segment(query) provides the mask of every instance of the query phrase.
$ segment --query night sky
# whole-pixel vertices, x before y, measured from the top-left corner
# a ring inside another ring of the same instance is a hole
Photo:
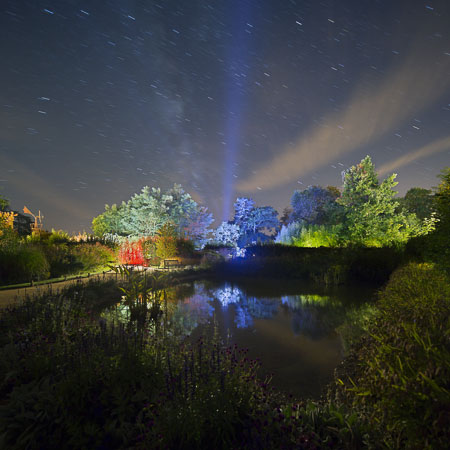
[[[396,172],[401,195],[412,186],[429,187],[438,184],[437,173],[450,163],[450,1],[382,0],[305,1],[301,0],[170,0],[152,1],[0,0],[0,194],[10,199],[12,209],[21,210],[24,205],[45,215],[43,227],[88,232],[93,217],[103,212],[105,204],[120,203],[146,185],[167,189],[177,182],[215,215],[214,227],[230,217],[236,196],[251,196],[259,206],[272,205],[281,213],[295,191],[314,184],[341,186],[341,172],[370,154],[381,177]]]

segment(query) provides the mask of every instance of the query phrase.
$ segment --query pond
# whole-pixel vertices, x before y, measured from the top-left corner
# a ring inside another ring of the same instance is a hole
[[[350,318],[354,318],[363,307],[374,298],[374,289],[361,287],[341,288],[328,291],[296,281],[258,279],[234,282],[204,280],[180,285],[168,290],[169,315],[173,330],[180,335],[195,339],[212,332],[214,323],[224,342],[248,349],[250,358],[261,359],[261,376],[272,376],[272,386],[297,397],[317,398],[327,383],[331,381],[334,370],[342,360],[344,355],[343,340],[338,330]],[[104,313],[105,316],[126,317],[127,313],[123,306],[117,306]]]

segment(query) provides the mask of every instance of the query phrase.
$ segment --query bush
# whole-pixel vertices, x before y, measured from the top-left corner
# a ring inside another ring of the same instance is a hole
[[[119,264],[143,265],[145,262],[142,245],[142,240],[136,241],[131,241],[127,240],[121,244],[118,253],[118,258]]]
[[[371,424],[373,433],[390,448],[447,448],[448,436],[445,431],[446,424],[450,423],[450,350],[448,340],[450,325],[450,282],[447,276],[433,265],[411,264],[394,273],[385,289],[380,294],[377,314],[369,328],[369,334],[354,348],[339,374],[341,380],[336,391],[338,401],[359,412],[365,421]]]
[[[111,249],[99,243],[94,244],[82,243],[73,247],[71,250],[76,265],[78,263],[80,270],[87,271],[92,271],[99,268],[102,268],[113,262],[115,258],[114,253]]]
[[[48,237],[48,243],[52,245],[57,244],[66,243],[70,242],[70,237],[68,233],[62,230],[54,230],[53,228],[51,233]]]
[[[288,245],[294,245],[294,239],[299,236],[304,225],[304,222],[292,222],[287,225],[283,225],[280,231],[276,237],[275,240],[276,243]]]
[[[76,264],[75,258],[71,251],[70,247],[67,243],[50,244],[48,242],[40,244],[39,246],[45,254],[50,266],[50,277],[59,277],[80,270],[81,266]]]
[[[342,234],[342,225],[308,225],[301,228],[299,237],[293,237],[293,245],[301,247],[339,247],[342,243],[341,232]]]
[[[7,284],[27,282],[34,280],[46,279],[50,274],[50,266],[42,250],[37,246],[33,246],[21,244],[10,248],[6,251],[0,251],[0,279],[2,283]]]

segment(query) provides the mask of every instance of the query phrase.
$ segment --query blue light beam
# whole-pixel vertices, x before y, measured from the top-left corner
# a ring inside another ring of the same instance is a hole
[[[253,26],[250,22],[251,0],[237,0],[230,5],[230,28],[232,36],[228,48],[228,70],[225,96],[226,100],[226,112],[225,146],[223,178],[223,197],[222,222],[230,219],[232,199],[234,192],[234,174],[238,150],[241,144],[242,128],[246,95],[245,90],[248,78],[249,66],[247,62],[249,54],[249,44],[253,31]]]

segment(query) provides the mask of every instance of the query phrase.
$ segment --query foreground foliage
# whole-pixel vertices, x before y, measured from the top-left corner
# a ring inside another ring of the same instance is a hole
[[[212,448],[290,448],[292,439],[318,443],[318,439],[309,427],[299,434],[296,426],[287,423],[276,396],[267,383],[257,378],[258,364],[246,357],[246,350],[226,346],[215,337],[201,339],[197,342],[181,341],[170,329],[165,300],[164,279],[156,278],[144,279],[132,276],[122,288],[124,301],[131,309],[130,323],[105,322],[95,311],[98,304],[116,298],[118,292],[113,283],[90,283],[85,289],[79,284],[57,295],[49,292],[3,314],[1,319],[0,390],[2,401],[0,408],[0,447],[13,449],[100,448]],[[121,272],[130,275],[124,268]]]
[[[336,384],[330,387],[328,399],[316,402],[294,401],[274,391],[267,380],[258,379],[258,363],[247,358],[246,351],[221,342],[216,333],[193,342],[177,334],[172,324],[165,288],[171,280],[161,275],[143,278],[120,268],[126,280],[122,285],[122,302],[130,311],[129,322],[107,320],[97,312],[107,304],[119,301],[121,295],[114,282],[91,282],[85,287],[78,284],[59,294],[48,293],[5,312],[0,321],[0,447],[13,449],[102,448],[258,449],[387,448],[445,448],[447,444],[450,403],[450,352],[449,343],[450,283],[447,276],[434,266],[411,264],[397,271],[381,293],[379,302],[363,320],[362,335],[337,373]]]
[[[352,350],[350,356],[339,372],[339,377],[333,400],[358,413],[361,419],[370,425],[371,433],[380,440],[380,445],[396,448],[447,448],[450,436],[448,426],[450,418],[450,281],[445,273],[431,265],[410,264],[396,272],[380,295],[377,312],[369,328],[369,332]]]

